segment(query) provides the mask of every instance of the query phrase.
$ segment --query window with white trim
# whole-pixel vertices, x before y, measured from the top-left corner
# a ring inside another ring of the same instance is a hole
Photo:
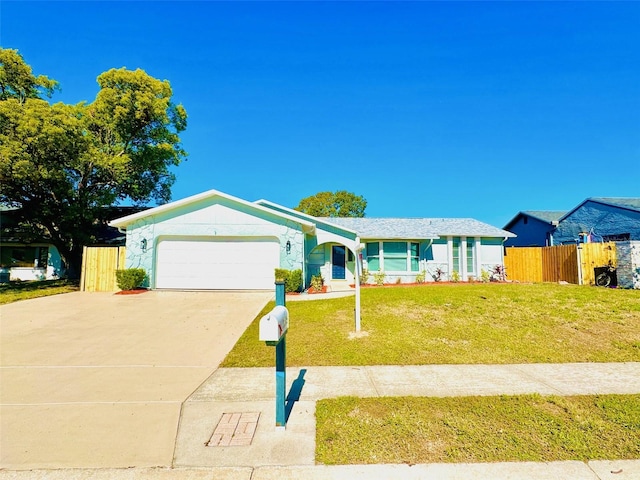
[[[471,274],[475,273],[475,249],[474,240],[471,238],[467,238],[466,247],[467,271],[467,273]]]
[[[453,271],[461,273],[460,266],[460,238],[455,236],[452,240],[452,263]]]
[[[379,242],[371,242],[366,244],[366,250],[368,270],[374,272],[380,270],[379,244]]]
[[[372,272],[380,270],[388,272],[419,272],[419,242],[395,241],[392,242],[370,242],[366,244],[366,250],[368,270]]]

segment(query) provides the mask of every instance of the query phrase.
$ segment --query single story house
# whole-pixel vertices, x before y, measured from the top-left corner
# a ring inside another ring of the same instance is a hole
[[[357,292],[363,268],[371,272],[384,271],[388,282],[412,282],[421,271],[427,272],[426,280],[447,279],[458,272],[457,276],[464,281],[503,264],[503,242],[514,234],[472,219],[408,218],[318,218],[263,200],[251,202],[213,190],[110,221],[110,225],[126,234],[126,268],[143,268],[148,274],[148,287],[158,289],[273,289],[275,268],[302,270],[305,287],[309,285],[312,275],[321,274],[327,284],[335,288],[355,284]]]
[[[560,220],[567,212],[565,211],[521,211],[502,228],[507,231],[514,233],[516,237],[509,238],[505,243],[505,246],[516,246],[520,247],[535,246],[541,247],[554,245],[554,231]]]

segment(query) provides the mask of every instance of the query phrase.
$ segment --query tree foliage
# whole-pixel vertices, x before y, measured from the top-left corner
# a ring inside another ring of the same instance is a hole
[[[95,241],[94,228],[102,219],[106,207],[128,200],[140,205],[152,201],[163,203],[170,200],[170,189],[175,180],[170,168],[178,165],[186,157],[178,134],[186,128],[186,113],[183,107],[171,102],[172,92],[169,82],[153,78],[142,70],[112,69],[98,76],[99,91],[93,102],[72,105],[61,103],[52,104],[41,97],[52,94],[58,83],[43,76],[35,76],[17,51],[0,48],[0,203],[21,207],[22,223],[33,230],[34,234],[49,240],[56,246],[69,266],[77,272],[81,263],[82,247]]]
[[[367,201],[361,196],[343,190],[334,192],[324,191],[302,199],[295,210],[317,217],[364,217]]]
[[[17,50],[0,48],[0,100],[15,99],[22,103],[28,98],[39,98],[43,93],[50,97],[59,84],[55,81],[43,75],[36,77],[33,75],[31,67],[24,62]]]

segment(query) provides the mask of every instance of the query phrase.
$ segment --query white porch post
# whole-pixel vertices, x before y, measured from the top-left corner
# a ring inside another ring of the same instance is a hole
[[[356,236],[355,249],[355,314],[355,331],[360,333],[361,327],[361,316],[360,293],[360,279],[361,271],[360,248],[360,239]]]

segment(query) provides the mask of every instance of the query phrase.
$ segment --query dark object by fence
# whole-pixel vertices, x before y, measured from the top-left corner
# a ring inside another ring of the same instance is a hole
[[[617,273],[615,268],[608,266],[603,267],[594,267],[595,284],[598,286],[607,287],[617,287],[618,284],[617,279]]]

